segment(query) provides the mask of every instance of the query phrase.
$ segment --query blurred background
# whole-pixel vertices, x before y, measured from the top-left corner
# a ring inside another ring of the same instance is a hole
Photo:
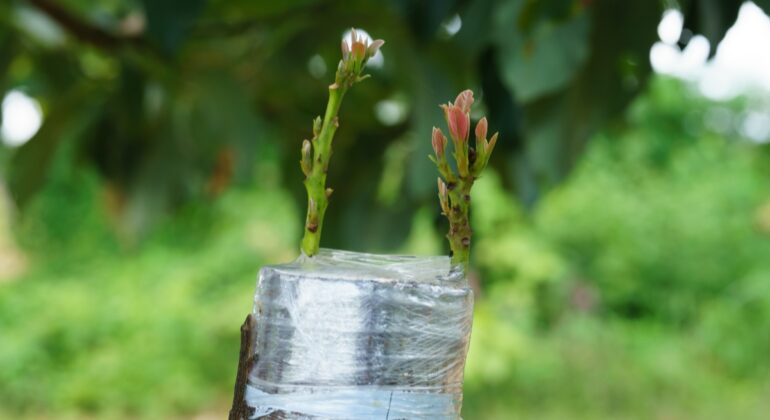
[[[466,377],[464,412],[465,419],[761,419],[770,409],[770,103],[770,1],[666,0],[287,1],[207,0],[9,0],[0,4],[0,419],[222,419],[229,407],[238,353],[238,328],[251,307],[256,274],[262,264],[287,262],[297,256],[304,210],[299,154],[302,139],[311,136],[311,119],[322,113],[345,32],[353,25],[388,43],[368,67],[373,77],[352,89],[344,102],[328,181],[335,191],[321,245],[360,251],[435,254],[447,253],[435,191],[435,171],[428,159],[431,125],[444,125],[438,104],[451,100],[463,88],[474,88],[479,104],[472,117],[489,116],[491,129],[502,134],[490,168],[474,190],[474,279],[479,297]]]

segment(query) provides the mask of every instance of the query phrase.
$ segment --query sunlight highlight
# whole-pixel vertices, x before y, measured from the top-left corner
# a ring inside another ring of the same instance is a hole
[[[2,102],[2,125],[0,125],[0,132],[4,144],[11,147],[17,147],[23,145],[33,137],[39,129],[42,123],[43,115],[42,110],[38,102],[33,98],[18,90],[12,90],[7,93]]]
[[[767,41],[770,37],[770,18],[757,6],[751,2],[746,2],[741,7],[736,21],[716,48],[716,55],[710,60],[706,60],[711,47],[705,37],[698,35],[694,36],[683,50],[678,47],[677,42],[683,30],[683,18],[681,12],[674,10],[669,10],[665,12],[658,27],[658,33],[661,41],[654,44],[650,51],[650,61],[653,68],[657,73],[674,76],[693,82],[704,96],[714,100],[728,100],[742,94],[750,94],[770,91],[770,51],[767,47]]]

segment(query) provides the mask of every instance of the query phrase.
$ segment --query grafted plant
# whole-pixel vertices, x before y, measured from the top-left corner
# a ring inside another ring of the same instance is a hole
[[[471,191],[474,182],[486,166],[497,141],[498,133],[495,133],[488,141],[487,136],[488,125],[486,117],[479,120],[475,128],[475,146],[469,145],[470,121],[470,110],[474,100],[472,90],[465,90],[458,95],[454,102],[440,105],[444,112],[453,146],[453,155],[456,165],[456,172],[451,167],[446,156],[448,140],[439,128],[433,127],[432,144],[435,155],[430,157],[437,167],[440,175],[438,179],[438,193],[442,213],[447,217],[450,227],[447,236],[450,245],[452,262],[456,264],[466,265],[469,259],[472,231],[469,220]]]
[[[333,190],[325,185],[330,158],[332,154],[332,141],[339,124],[338,113],[343,97],[349,88],[368,77],[363,71],[368,60],[375,55],[384,42],[383,40],[375,40],[370,43],[364,36],[352,29],[350,43],[343,39],[341,46],[342,56],[337,69],[334,83],[329,86],[329,97],[323,121],[319,115],[313,122],[313,136],[310,140],[304,139],[301,150],[301,168],[306,177],[304,183],[308,195],[307,214],[301,248],[305,255],[312,256],[318,252],[325,213]]]

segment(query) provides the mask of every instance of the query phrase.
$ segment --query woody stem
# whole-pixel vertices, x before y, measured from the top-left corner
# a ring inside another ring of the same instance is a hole
[[[467,266],[470,256],[470,248],[472,232],[469,219],[470,205],[470,191],[474,180],[472,174],[465,177],[459,177],[456,183],[452,183],[448,184],[448,193],[450,205],[448,217],[450,225],[449,233],[447,235],[450,244],[451,254],[451,260],[453,264]]]

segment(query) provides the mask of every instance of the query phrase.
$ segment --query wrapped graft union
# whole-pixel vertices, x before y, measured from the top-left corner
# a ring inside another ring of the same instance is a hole
[[[459,418],[462,396],[463,372],[472,323],[473,295],[460,268],[452,268],[448,257],[385,256],[323,249],[313,258],[301,257],[294,263],[265,267],[261,270],[255,298],[256,333],[254,347],[257,357],[250,374],[246,394],[246,403],[255,410],[254,418],[262,417],[296,419],[370,419],[454,419]]]

